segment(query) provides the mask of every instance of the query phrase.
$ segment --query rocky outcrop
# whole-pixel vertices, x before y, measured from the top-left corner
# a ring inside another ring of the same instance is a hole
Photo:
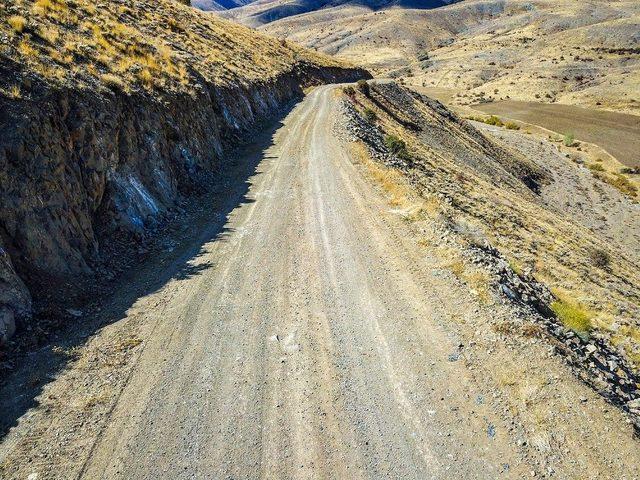
[[[19,329],[32,314],[31,295],[36,306],[44,293],[51,294],[61,288],[71,289],[82,280],[90,279],[95,273],[92,266],[100,255],[101,249],[115,234],[126,234],[133,240],[146,234],[180,198],[205,189],[224,166],[224,151],[236,144],[262,120],[276,113],[283,105],[302,95],[304,87],[323,82],[351,81],[369,74],[355,69],[325,68],[299,62],[293,69],[271,80],[256,84],[221,87],[202,82],[194,94],[156,96],[140,93],[129,95],[115,88],[100,91],[52,88],[36,80],[19,100],[0,95],[0,282],[0,341],[5,341],[13,332],[15,322]],[[19,68],[15,65],[0,66],[0,75],[10,75]]]

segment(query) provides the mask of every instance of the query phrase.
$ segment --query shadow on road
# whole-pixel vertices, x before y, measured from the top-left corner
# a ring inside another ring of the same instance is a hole
[[[113,282],[114,288],[100,303],[100,312],[66,323],[64,328],[56,334],[55,340],[38,350],[25,353],[17,358],[15,369],[5,376],[0,387],[0,441],[28,410],[39,405],[38,398],[48,383],[55,379],[74,357],[61,353],[83,345],[101,328],[118,322],[125,318],[128,310],[140,298],[154,293],[171,281],[181,281],[199,275],[213,265],[209,262],[201,263],[196,260],[205,253],[204,246],[212,242],[222,241],[233,231],[227,227],[229,216],[236,208],[254,201],[247,196],[252,183],[252,177],[258,173],[258,167],[262,160],[271,158],[265,153],[274,143],[274,135],[283,125],[283,121],[296,104],[292,103],[269,122],[256,129],[261,133],[254,136],[250,142],[229,153],[221,169],[219,178],[211,187],[210,193],[196,198],[185,217],[178,221],[182,227],[182,231],[171,238],[178,246],[174,249],[160,248],[138,264],[131,267]]]

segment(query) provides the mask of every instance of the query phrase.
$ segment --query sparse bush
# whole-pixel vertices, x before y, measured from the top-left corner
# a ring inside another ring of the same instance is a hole
[[[602,172],[606,170],[604,168],[602,165],[598,163],[593,163],[595,164],[591,164],[587,167],[591,170],[594,171]]]
[[[567,133],[566,135],[565,133],[563,140],[563,144],[568,147],[570,147],[574,146],[575,142],[575,138],[573,133]]]
[[[406,147],[406,142],[398,137],[394,135],[386,135],[384,141],[386,146],[390,152],[400,158],[405,160],[409,160],[410,156]]]
[[[373,110],[369,108],[365,108],[364,111],[364,115],[365,119],[368,123],[373,124],[377,121],[377,114]]]
[[[425,51],[421,53],[417,56],[418,61],[423,62],[430,60],[429,53]]]
[[[368,96],[370,91],[370,89],[369,85],[366,80],[358,80],[357,85],[356,83],[358,90],[359,90],[364,94]]]
[[[385,135],[385,145],[392,153],[396,154],[406,149],[406,144],[403,140],[398,137],[394,135]]]
[[[611,260],[610,255],[605,251],[601,249],[595,248],[589,251],[589,256],[593,265],[598,268],[605,270],[609,268]]]
[[[504,124],[499,117],[495,116],[496,115],[491,115],[489,118],[484,121],[487,124],[500,127],[504,126]]]
[[[510,130],[520,130],[520,126],[517,124],[513,122],[507,122],[505,125],[506,128]]]
[[[355,94],[356,93],[354,88],[351,86],[347,86],[343,88],[343,92],[347,95],[351,97],[353,97]]]

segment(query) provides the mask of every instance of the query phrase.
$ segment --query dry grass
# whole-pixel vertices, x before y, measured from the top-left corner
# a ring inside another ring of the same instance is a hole
[[[92,87],[106,79],[112,87],[116,83],[124,85],[123,91],[174,91],[192,93],[194,84],[205,81],[221,85],[268,81],[275,76],[292,69],[297,62],[304,61],[321,65],[337,66],[342,64],[326,56],[261,35],[249,29],[185,6],[173,0],[130,0],[109,0],[98,7],[91,0],[15,0],[11,16],[0,22],[0,33],[6,33],[9,41],[0,54],[17,62],[32,72],[36,72],[50,82],[65,82],[70,85],[87,85]],[[10,87],[0,80],[0,88],[6,91]]]
[[[581,336],[587,336],[593,328],[592,320],[593,314],[577,303],[565,297],[566,298],[559,298],[551,304],[551,308],[558,318],[565,326]]]
[[[9,25],[15,33],[22,33],[27,23],[27,21],[24,17],[17,15],[13,15],[7,20]]]
[[[22,97],[20,86],[16,85],[13,85],[9,90],[9,97],[14,99],[18,99]]]
[[[358,164],[365,166],[367,175],[381,188],[387,198],[390,205],[403,209],[397,212],[409,221],[417,221],[425,218],[436,219],[442,212],[443,208],[438,198],[434,196],[423,198],[417,196],[400,171],[386,166],[374,161],[370,156],[362,143],[354,143],[352,147],[353,156]],[[484,304],[489,304],[491,300],[489,276],[484,270],[468,265],[456,250],[446,248],[438,248],[437,253],[445,262],[445,266],[461,281],[470,287],[472,293]],[[421,239],[423,246],[429,246],[430,242],[426,239]]]

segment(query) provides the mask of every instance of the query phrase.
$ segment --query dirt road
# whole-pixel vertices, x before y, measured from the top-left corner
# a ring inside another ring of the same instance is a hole
[[[399,479],[522,478],[535,473],[520,431],[494,392],[479,384],[464,356],[460,338],[448,325],[482,316],[470,294],[461,294],[451,273],[434,267],[419,249],[409,249],[403,221],[358,170],[332,128],[337,103],[331,86],[315,90],[287,116],[248,182],[248,189],[212,236],[187,248],[185,256],[163,266],[160,257],[151,277],[167,278],[140,295],[129,285],[122,286],[136,301],[115,309],[123,316],[98,332],[81,351],[73,350],[76,362],[54,377],[0,445],[0,476],[8,478],[161,479],[212,478],[395,478]],[[609,427],[593,421],[609,410],[597,396],[566,375],[571,388],[590,401],[579,405],[578,414],[579,437],[566,468],[598,473],[614,465],[620,470],[634,445],[622,442],[628,433],[620,433],[610,442],[599,442]],[[540,432],[532,427],[530,444],[558,460]],[[560,363],[548,360],[545,385],[558,385]],[[594,454],[594,443],[617,446],[615,465],[610,455]],[[569,405],[551,411],[573,411],[572,394],[554,393],[552,397]],[[220,213],[210,212],[211,223]]]
[[[332,90],[324,87],[314,93],[290,115],[268,153],[263,168],[250,191],[250,202],[232,212],[226,237],[208,245],[196,262],[212,264],[173,298],[141,358],[82,474],[86,478],[316,478],[450,478],[452,467],[457,477],[484,478],[496,476],[505,463],[518,464],[503,437],[491,441],[487,433],[489,412],[475,404],[461,364],[447,360],[457,347],[428,320],[439,315],[439,301],[416,287],[408,267],[396,253],[376,213],[381,206],[363,191],[343,150],[332,138]]]
[[[640,166],[640,117],[632,115],[559,104],[545,104],[532,102],[504,101],[474,105],[473,108],[490,114],[500,115],[533,124],[562,134],[573,133],[576,139],[596,144],[603,148],[620,162],[631,167]]]

